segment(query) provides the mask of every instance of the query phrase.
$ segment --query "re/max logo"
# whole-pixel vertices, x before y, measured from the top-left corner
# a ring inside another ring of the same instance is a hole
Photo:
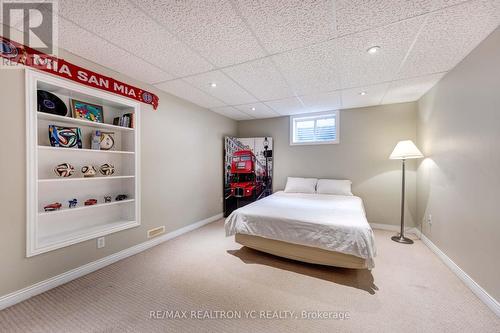
[[[57,34],[56,24],[57,20],[57,3],[54,1],[21,1],[1,0],[2,20],[3,20],[2,35],[11,40],[19,40],[18,36],[20,32],[22,36],[22,43],[37,51],[47,54],[54,55],[57,50],[55,46]]]

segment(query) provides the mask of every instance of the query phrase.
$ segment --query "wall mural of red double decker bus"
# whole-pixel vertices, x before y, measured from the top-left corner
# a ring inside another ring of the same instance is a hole
[[[272,193],[272,138],[268,137],[250,138],[243,138],[225,137],[225,158],[224,169],[225,173],[224,182],[224,208],[225,216],[228,216],[233,210],[260,199]]]

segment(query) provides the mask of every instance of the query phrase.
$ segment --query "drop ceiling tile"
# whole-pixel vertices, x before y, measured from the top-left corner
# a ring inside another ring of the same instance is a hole
[[[129,76],[134,79],[148,83],[152,83],[160,81],[164,81],[172,78],[171,75],[116,47],[106,41],[66,20],[59,17],[59,46],[64,49],[74,54],[92,61],[98,64]]]
[[[339,74],[340,70],[340,66],[338,55],[338,40],[332,40],[330,41],[280,54],[272,57],[274,61],[283,74],[293,90],[300,95],[312,94],[324,91],[332,91],[340,88],[341,86]]]
[[[257,102],[257,100],[228,77],[220,71],[213,71],[205,73],[185,78],[186,81],[203,91],[221,100],[229,105],[236,105]],[[215,83],[217,87],[211,87],[211,83]]]
[[[405,102],[416,101],[421,97],[437,83],[446,73],[439,73],[420,77],[395,81],[391,83],[387,92],[382,102],[384,104],[398,103]]]
[[[214,112],[218,113],[232,119],[237,120],[246,120],[253,119],[253,117],[252,117],[247,114],[240,111],[235,108],[230,106],[229,106],[224,107],[212,108],[210,110]]]
[[[292,91],[274,64],[272,60],[267,58],[256,60],[223,69],[224,74],[225,73],[260,100],[269,100],[290,97],[294,95]]]
[[[348,108],[363,107],[377,105],[381,104],[383,98],[390,84],[386,83],[385,84],[381,84],[358,88],[342,90],[341,92],[342,100],[342,109]],[[359,94],[364,91],[366,95]]]
[[[262,103],[251,103],[253,104],[248,104],[236,106],[234,107],[241,111],[253,117],[258,119],[265,118],[277,117],[281,115],[266,105]],[[254,108],[256,110],[251,110]]]
[[[373,84],[394,79],[419,27],[423,24],[423,18],[416,18],[374,30],[335,39],[300,49],[273,56],[273,59],[278,66],[293,89],[300,95],[306,95],[337,90],[341,88],[348,88]],[[377,54],[371,55],[366,52],[368,48],[375,45],[380,46],[382,50]]]
[[[381,82],[390,81],[395,78],[405,57],[413,42],[419,29],[424,23],[424,17],[418,17],[393,24],[380,28],[339,38],[337,42],[338,57],[337,61],[341,64],[339,72],[342,88],[348,88],[369,85]],[[370,54],[366,51],[373,46],[380,46],[380,50],[375,54]]]
[[[294,97],[295,98],[290,98],[263,102],[275,111],[282,115],[298,114],[307,112],[306,109],[298,98]]]
[[[335,8],[337,12],[337,22],[339,35],[343,35],[378,27],[403,20],[467,1],[468,0],[413,0],[409,1],[393,0],[365,1],[367,0],[335,0]]]
[[[195,87],[187,83],[181,79],[169,81],[159,84],[155,84],[156,87],[162,90],[196,104],[200,106],[208,108],[224,106],[225,103],[209,95]]]
[[[67,19],[107,40],[133,54],[154,64],[165,71],[177,76],[189,75],[214,69],[212,65],[188,47],[180,42],[171,34],[127,0],[103,1],[99,0],[77,1],[60,1],[59,14]]]
[[[267,0],[236,0],[235,2],[240,12],[263,45],[268,52],[275,53],[323,41],[336,35],[335,13],[334,2],[330,0],[275,0],[271,1]]]
[[[316,112],[334,110],[341,108],[341,95],[340,91],[335,91],[333,92],[312,95],[300,96],[300,98],[305,106],[309,112]]]
[[[413,48],[398,77],[404,78],[439,72],[448,71],[454,67],[500,24],[500,1],[496,0],[492,1],[477,0],[469,2],[434,13],[429,16],[425,26],[416,41]]]
[[[182,41],[190,46],[214,64],[221,67],[238,63],[265,56],[265,52],[260,46],[258,42],[237,13],[229,0],[206,0],[202,1],[196,0],[178,1],[134,0],[136,4],[165,27]]]

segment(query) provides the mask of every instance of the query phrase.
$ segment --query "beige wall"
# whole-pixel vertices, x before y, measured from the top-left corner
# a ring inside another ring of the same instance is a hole
[[[220,199],[222,187],[223,136],[236,134],[236,122],[118,74],[72,55],[62,52],[58,55],[75,63],[132,84],[140,86],[159,94],[160,106],[156,113],[145,104],[142,113],[141,143],[142,149],[142,223],[140,227],[106,236],[106,248],[97,249],[95,239],[30,258],[25,258],[26,188],[24,81],[24,70],[0,70],[0,92],[2,128],[0,132],[0,175],[1,179],[0,194],[0,296],[64,272],[147,240],[146,231],[156,226],[163,225],[171,231],[222,212]]]
[[[427,158],[421,162],[418,168],[418,216],[421,221],[431,213],[433,225],[423,222],[423,232],[460,267],[496,299],[500,301],[500,147],[500,29],[497,29],[467,57],[449,73],[429,92],[419,101],[418,136],[420,146]]]
[[[407,139],[416,140],[416,121],[417,107],[415,102],[344,110],[340,111],[340,144],[326,145],[289,146],[289,117],[244,121],[238,122],[238,133],[239,137],[262,136],[272,136],[274,140],[274,190],[284,189],[287,176],[351,179],[353,183],[353,193],[363,199],[369,222],[399,225],[400,221],[401,162],[387,159],[399,140]],[[407,171],[407,205],[406,220],[407,226],[413,226],[416,208],[415,161],[409,161]]]

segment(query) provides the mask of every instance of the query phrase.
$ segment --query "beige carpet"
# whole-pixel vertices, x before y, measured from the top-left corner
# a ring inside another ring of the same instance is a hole
[[[375,269],[370,272],[321,267],[303,264],[259,253],[239,246],[223,235],[223,223],[219,221],[64,285],[0,312],[0,332],[335,332],[499,332],[500,320],[457,279],[424,244],[418,241],[412,246],[397,244],[390,240],[391,232],[375,231],[378,255]],[[302,310],[309,316],[317,316],[318,311],[331,319],[302,319]],[[238,316],[239,310],[243,319],[203,319],[199,317]],[[151,319],[150,311],[162,311],[163,319]],[[167,311],[180,311],[176,314],[181,317],[186,310],[186,318],[166,318],[177,313]],[[334,319],[346,313],[349,319]],[[202,312],[191,315],[191,311]]]

